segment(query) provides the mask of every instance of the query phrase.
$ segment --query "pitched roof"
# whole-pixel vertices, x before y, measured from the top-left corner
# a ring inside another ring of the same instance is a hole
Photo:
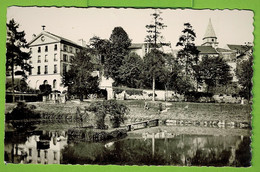
[[[205,34],[203,39],[208,38],[216,38],[216,37],[215,30],[214,32],[213,26],[211,22],[211,19],[209,19],[209,21]]]
[[[197,46],[197,48],[200,52],[200,54],[218,54],[218,52],[211,46]]]
[[[57,37],[55,38],[57,39],[61,42],[65,43],[79,47],[83,48],[82,47],[82,46],[70,40],[60,36],[47,31],[44,31],[42,32],[34,38],[34,39],[29,42],[30,45],[32,43],[42,35],[45,34],[45,35],[49,35],[53,37]]]
[[[246,51],[252,48],[254,46],[242,45],[228,44],[227,43],[228,48],[230,48],[232,50],[239,51],[237,50],[245,52]]]
[[[216,48],[216,51],[219,52],[229,52],[231,53],[234,52],[228,49],[220,48]]]
[[[130,49],[141,49],[144,44],[145,43],[132,43],[129,48]]]

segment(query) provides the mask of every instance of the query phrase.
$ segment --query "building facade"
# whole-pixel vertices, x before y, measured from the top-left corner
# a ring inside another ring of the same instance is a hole
[[[82,46],[75,43],[69,40],[59,36],[46,31],[44,31],[30,41],[29,46],[32,58],[29,60],[29,64],[34,68],[28,73],[28,77],[27,82],[29,86],[34,89],[39,89],[40,84],[48,84],[52,86],[52,90],[63,91],[66,89],[62,85],[62,78],[63,74],[67,72],[70,68],[70,62],[71,58],[75,56],[75,54],[81,50]]]

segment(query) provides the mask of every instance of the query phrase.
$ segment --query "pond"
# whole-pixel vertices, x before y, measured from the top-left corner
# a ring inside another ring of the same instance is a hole
[[[225,166],[246,167],[250,166],[251,157],[250,138],[250,129],[227,129],[223,128],[221,132],[216,132],[210,128],[204,128],[202,129],[198,127],[196,132],[193,133],[185,131],[195,131],[197,127],[189,128],[185,127],[169,126],[157,127],[149,129],[130,132],[127,137],[115,140],[104,142],[88,142],[68,141],[68,137],[67,128],[72,126],[57,123],[57,127],[52,128],[42,124],[38,124],[33,127],[30,123],[27,128],[18,128],[11,130],[6,130],[5,135],[5,162],[10,163],[39,164],[95,164],[106,165],[110,164],[121,165],[162,165],[185,166]],[[217,135],[213,133],[222,133]]]

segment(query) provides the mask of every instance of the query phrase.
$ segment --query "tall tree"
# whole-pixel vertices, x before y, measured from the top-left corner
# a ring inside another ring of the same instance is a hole
[[[163,42],[164,38],[161,33],[161,29],[162,30],[166,27],[168,27],[161,21],[163,20],[161,16],[160,16],[162,12],[158,11],[153,12],[151,15],[153,19],[153,20],[150,25],[146,25],[147,33],[148,33],[145,38],[145,42],[147,42],[151,48],[158,48],[165,45],[169,45],[168,44]]]
[[[120,77],[119,74],[119,69],[123,62],[124,57],[129,54],[129,46],[131,45],[131,41],[128,36],[128,35],[122,27],[115,27],[113,30],[109,40],[110,40],[110,53],[107,55],[105,60],[104,61],[104,74],[106,77],[110,77],[115,81],[114,84],[115,85],[120,85],[121,83]]]
[[[25,32],[23,31],[18,31],[19,25],[12,19],[6,24],[7,28],[7,37],[6,46],[7,50],[6,57],[6,73],[11,72],[12,80],[12,88],[13,98],[13,102],[15,101],[14,90],[14,67],[16,66],[20,68],[24,77],[26,77],[25,71],[29,71],[32,67],[26,62],[31,58],[30,53],[26,52],[26,49],[29,47],[25,38]]]
[[[178,51],[177,58],[180,64],[184,66],[185,72],[185,80],[189,78],[190,80],[191,78],[195,79],[194,74],[195,72],[194,67],[198,62],[198,56],[199,52],[196,47],[194,42],[196,37],[196,35],[190,23],[184,23],[184,29],[182,32],[183,34],[179,37],[179,41],[177,42],[176,46],[181,46],[182,48],[182,49]]]
[[[155,11],[155,12],[150,15],[153,17],[153,20],[151,24],[147,25],[146,24],[147,33],[148,33],[146,37],[145,36],[145,40],[152,49],[156,49],[165,45],[169,45],[163,42],[163,37],[161,33],[161,29],[162,30],[166,27],[168,27],[161,21],[163,20],[161,16],[160,17],[161,12],[159,11]],[[148,69],[148,67],[146,72],[149,71],[152,73],[152,80],[153,98],[153,102],[155,99],[155,81],[156,77],[159,77],[156,75],[160,69],[161,71],[165,65],[166,64],[159,63],[163,61],[162,60],[161,57],[165,56],[160,52],[156,50],[152,50],[148,55],[155,59],[151,59],[150,58],[151,62],[144,62],[146,63],[146,67],[149,66],[152,68]],[[155,61],[160,62],[157,64],[153,62],[157,62]],[[158,66],[160,64],[163,66]],[[158,70],[155,68],[158,67]],[[146,57],[147,59],[149,58],[147,57]],[[155,56],[158,55],[160,56]]]
[[[71,59],[71,65],[70,70],[63,75],[63,82],[62,80],[63,85],[68,87],[68,93],[73,95],[77,95],[80,99],[82,102],[85,94],[86,96],[89,94],[95,93],[99,90],[98,85],[99,87],[99,83],[98,76],[92,76],[92,74],[95,69],[95,64],[93,64],[92,60],[93,56],[91,52],[87,49],[84,49]]]
[[[102,39],[96,36],[95,36],[90,39],[90,47],[95,51],[95,55],[99,57],[100,61],[100,62],[103,66],[105,62],[105,59],[107,59],[107,57],[111,55],[111,46],[112,46],[110,41],[106,39]]]
[[[231,74],[230,73],[230,66],[220,57],[208,57],[207,55],[203,57],[201,62],[199,64],[199,73],[200,77],[204,82],[207,86],[207,92],[209,92],[209,89],[217,86],[217,84],[224,85],[228,84],[232,79],[233,78]]]
[[[144,60],[144,68],[143,72],[146,79],[146,82],[147,80],[150,84],[152,81],[153,97],[153,102],[155,99],[155,84],[156,80],[159,81],[160,81],[160,77],[164,75],[165,73],[166,68],[165,67],[165,55],[163,52],[156,49],[152,49],[149,53],[145,55]]]
[[[249,102],[252,96],[251,92],[253,84],[252,85],[253,70],[252,65],[253,67],[253,57],[251,56],[248,57],[250,58],[242,60],[238,63],[236,73],[237,79],[238,77],[238,82],[241,86],[241,88],[240,95],[247,99]]]
[[[129,55],[125,56],[125,57],[122,64],[119,69],[119,74],[122,85],[132,88],[140,88],[142,85],[142,77],[143,61],[140,56],[135,53],[130,53]]]

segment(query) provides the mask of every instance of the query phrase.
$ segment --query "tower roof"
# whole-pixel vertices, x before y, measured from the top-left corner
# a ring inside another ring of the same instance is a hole
[[[211,22],[211,19],[209,19],[209,21],[205,34],[203,39],[208,38],[217,38],[215,32],[213,28],[213,26]]]

